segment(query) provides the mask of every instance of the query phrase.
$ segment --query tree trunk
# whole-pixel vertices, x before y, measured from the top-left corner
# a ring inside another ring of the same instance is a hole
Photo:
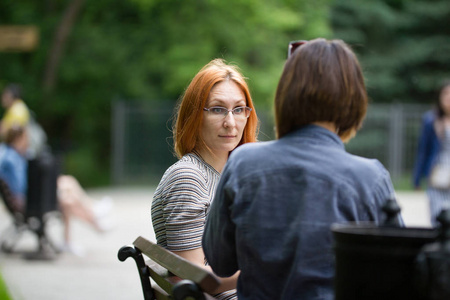
[[[44,75],[43,83],[44,91],[48,94],[52,93],[56,86],[57,76],[58,67],[64,50],[67,39],[71,31],[76,18],[81,10],[84,0],[72,0],[65,11],[54,37],[52,48],[50,49],[45,70]]]

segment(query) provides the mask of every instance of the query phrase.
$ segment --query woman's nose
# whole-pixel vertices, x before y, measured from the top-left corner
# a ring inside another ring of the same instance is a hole
[[[235,126],[236,122],[235,118],[232,112],[230,111],[229,111],[224,120],[224,127],[231,127]]]

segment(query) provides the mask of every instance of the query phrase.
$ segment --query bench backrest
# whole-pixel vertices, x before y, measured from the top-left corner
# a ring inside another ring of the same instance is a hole
[[[190,297],[197,299],[204,299],[213,298],[209,296],[220,284],[220,279],[211,272],[196,265],[152,242],[142,237],[139,237],[134,241],[133,246],[125,246],[120,249],[118,254],[119,260],[123,261],[127,258],[131,256],[136,262],[143,290],[145,300],[156,299],[183,299]],[[149,258],[150,260],[145,261],[142,254]]]

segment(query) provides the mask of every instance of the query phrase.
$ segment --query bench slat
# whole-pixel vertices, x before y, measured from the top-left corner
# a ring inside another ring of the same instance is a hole
[[[137,248],[144,254],[158,264],[171,271],[175,275],[181,278],[191,280],[200,286],[203,291],[212,294],[220,284],[220,279],[212,273],[198,266],[150,241],[140,236],[134,241],[133,245]]]
[[[149,270],[151,279],[159,286],[165,291],[170,294],[173,284],[167,279],[170,275],[167,269],[164,268],[152,260],[150,259],[145,261],[146,266]]]
[[[153,286],[153,290],[155,294],[156,299],[159,300],[172,300],[172,297],[165,291],[160,287],[156,285],[157,286]]]

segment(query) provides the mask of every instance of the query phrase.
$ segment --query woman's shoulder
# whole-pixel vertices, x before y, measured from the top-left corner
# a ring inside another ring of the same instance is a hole
[[[177,176],[189,175],[196,174],[200,174],[200,167],[199,163],[193,156],[189,155],[185,155],[180,159],[169,167],[166,171],[165,173],[166,175]]]
[[[181,182],[187,183],[192,182],[197,184],[205,181],[208,176],[205,171],[206,166],[204,164],[196,155],[188,154],[180,159],[168,168],[165,172],[161,180],[160,185],[172,185]]]
[[[14,149],[10,146],[6,144],[2,143],[1,145],[0,143],[0,160],[5,161],[23,162],[26,162],[26,159],[22,156]]]
[[[389,175],[389,173],[385,166],[377,159],[372,158],[368,158],[347,153],[348,157],[347,159],[342,160],[342,163],[352,169],[354,174],[360,178],[370,178],[375,179],[378,175],[384,177]]]
[[[256,160],[260,158],[260,156],[266,156],[269,149],[279,140],[274,140],[272,141],[260,141],[251,143],[247,143],[239,146],[231,153],[230,158],[242,157],[256,159]]]
[[[426,112],[422,115],[422,120],[424,124],[433,124],[433,122],[438,118],[436,110],[430,110]]]
[[[154,198],[159,199],[166,199],[168,195],[180,195],[180,192],[186,197],[190,195],[208,194],[212,187],[213,183],[218,181],[219,175],[207,173],[202,166],[202,161],[198,157],[194,157],[190,155],[186,155],[179,160],[167,169],[157,187],[154,194]]]

